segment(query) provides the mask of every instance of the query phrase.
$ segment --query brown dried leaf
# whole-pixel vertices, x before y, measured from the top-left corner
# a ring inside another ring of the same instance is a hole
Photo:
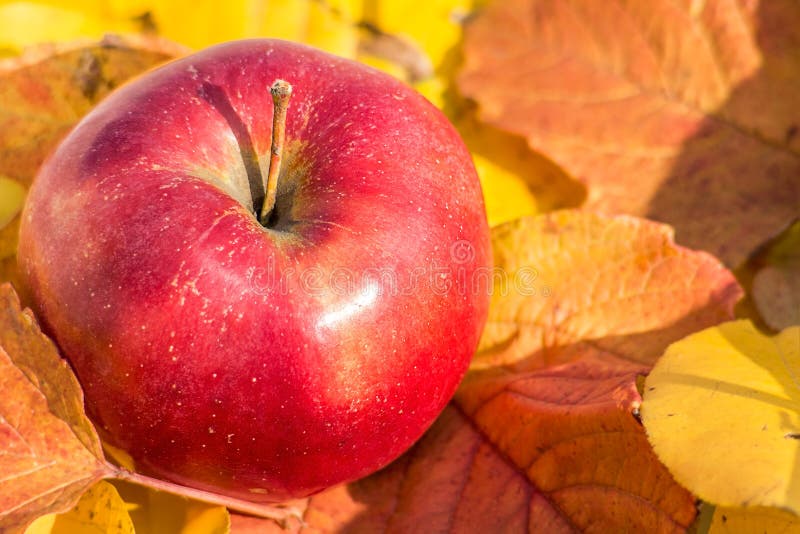
[[[785,228],[798,214],[800,203],[800,110],[796,103],[800,77],[800,4],[792,0],[753,2],[719,0],[677,3],[670,1],[608,3],[589,0],[551,2],[544,0],[510,0],[491,4],[468,28],[465,41],[465,66],[459,81],[460,90],[480,104],[481,117],[490,124],[526,137],[531,147],[543,153],[589,186],[588,207],[603,211],[632,213],[664,221],[675,227],[680,243],[710,251],[732,267],[740,265],[759,245]]]
[[[94,427],[85,414],[83,406],[83,393],[80,385],[66,361],[60,358],[57,347],[47,336],[42,333],[30,309],[22,310],[17,296],[13,288],[8,284],[1,284],[0,289],[0,344],[10,356],[14,363],[43,394],[47,402],[49,411],[70,426],[77,439],[97,458],[104,458],[101,445]]]
[[[0,532],[15,532],[24,528],[30,521],[43,514],[64,511],[72,507],[83,492],[100,479],[113,473],[113,469],[103,461],[99,438],[83,411],[83,395],[77,380],[50,340],[42,334],[29,310],[21,310],[16,295],[8,283],[0,286],[0,391],[4,392],[0,400],[0,522]]]

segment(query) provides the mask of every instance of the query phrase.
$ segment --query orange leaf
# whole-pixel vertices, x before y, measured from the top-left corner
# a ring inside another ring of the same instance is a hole
[[[498,491],[508,486],[498,475],[505,463],[507,475],[524,493],[525,498],[507,502],[505,514],[511,516],[523,509],[528,530],[551,531],[579,530],[668,532],[688,527],[695,515],[694,498],[679,486],[651,450],[642,427],[633,414],[642,402],[635,385],[637,375],[647,368],[634,366],[606,366],[597,362],[580,361],[567,365],[526,373],[511,373],[495,370],[475,373],[466,380],[457,395],[456,402],[481,436],[477,441],[470,476],[494,482]],[[471,500],[461,504],[476,511],[490,501],[480,485]]]
[[[99,439],[93,427],[83,412],[83,395],[77,380],[50,340],[42,334],[29,310],[21,310],[15,293],[7,283],[0,286],[0,391],[4,392],[0,400],[0,532],[13,532],[23,529],[30,521],[43,514],[64,511],[72,507],[83,492],[100,479],[113,473],[113,469],[104,462]]]
[[[20,57],[0,61],[0,167],[0,172],[28,187],[43,160],[65,133],[87,112],[113,89],[131,77],[178,55],[182,49],[165,41],[138,37],[122,37],[110,36],[99,43],[85,42],[66,45],[44,45],[29,50]]]
[[[494,228],[492,236],[496,277],[489,317],[473,367],[482,368],[493,365],[521,365],[528,368],[564,363],[589,354],[608,360],[618,359],[651,365],[669,344],[695,331],[732,318],[734,305],[742,293],[732,274],[710,255],[675,245],[671,229],[663,225],[627,216],[608,217],[579,211],[562,211],[534,218],[525,218]]]
[[[796,1],[729,2],[722,0],[677,3],[667,0],[615,3],[580,0],[553,2],[545,0],[511,0],[493,3],[468,27],[465,42],[465,66],[458,83],[461,91],[478,101],[482,119],[495,126],[525,136],[532,148],[543,153],[589,186],[588,205],[594,209],[643,215],[673,224],[681,243],[711,251],[730,266],[738,266],[763,242],[783,230],[797,214],[800,188],[800,108],[796,104],[800,75],[800,33],[800,9]]]

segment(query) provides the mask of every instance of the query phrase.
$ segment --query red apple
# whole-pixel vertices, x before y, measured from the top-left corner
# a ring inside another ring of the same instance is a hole
[[[270,39],[226,43],[168,64],[119,89],[85,117],[44,164],[28,196],[22,219],[19,260],[38,315],[72,364],[85,390],[87,410],[108,442],[129,452],[140,470],[168,480],[251,501],[277,501],[303,496],[367,475],[395,459],[423,434],[451,398],[475,349],[487,314],[490,243],[481,190],[469,153],[444,116],[410,88],[377,70],[300,45]],[[269,88],[279,78],[294,86],[285,124],[285,143],[274,208],[258,223],[272,144],[273,103]]]

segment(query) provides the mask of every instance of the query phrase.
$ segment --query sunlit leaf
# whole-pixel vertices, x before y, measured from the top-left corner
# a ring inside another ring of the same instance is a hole
[[[800,534],[800,517],[789,512],[773,508],[756,507],[748,508],[731,508],[717,507],[708,534],[763,534],[767,533]]]
[[[800,193],[800,106],[795,105],[800,81],[800,4],[793,0],[735,4],[724,0],[676,3],[669,0],[616,3],[581,0],[554,2],[547,0],[509,0],[490,4],[466,29],[465,66],[458,85],[465,95],[479,102],[481,118],[492,125],[525,136],[530,145],[589,186],[587,206],[605,212],[625,212],[664,221],[675,227],[679,243],[714,253],[730,267],[737,267],[762,243],[777,234],[797,216]]]
[[[543,366],[566,362],[589,353],[601,358],[652,364],[669,344],[694,331],[733,318],[733,306],[741,295],[741,290],[732,275],[712,256],[675,245],[670,227],[626,216],[607,217],[579,211],[561,211],[539,217],[521,219],[495,228],[492,232],[495,270],[492,303],[480,350],[473,363],[474,367],[523,362],[527,366]]]
[[[135,530],[126,505],[113,485],[105,481],[100,481],[90,488],[80,499],[72,509],[65,513],[48,515],[38,519],[28,527],[25,534],[134,534]]]
[[[137,31],[139,26],[134,19],[109,16],[98,9],[80,9],[78,5],[70,5],[71,2],[64,2],[60,5],[20,1],[22,2],[0,2],[0,49],[18,52],[29,46],[44,42],[63,42],[83,38],[101,39],[108,32],[123,33]]]
[[[773,337],[762,334],[748,321],[735,321],[704,330],[671,345],[647,378],[642,413],[643,420],[656,453],[680,482],[704,500],[723,506],[774,506],[800,512],[800,326],[792,327]]]
[[[208,504],[177,495],[153,490],[142,486],[119,480],[114,480],[113,484],[130,508],[130,515],[137,534],[155,534],[168,532],[174,534],[226,534],[230,527],[230,519],[227,509],[223,506]]]
[[[66,132],[87,112],[113,89],[131,77],[173,57],[180,52],[180,48],[163,41],[144,38],[128,38],[108,37],[101,42],[37,47],[22,56],[0,61],[0,174],[25,186],[29,185],[42,161]]]
[[[580,206],[585,196],[585,190],[583,186],[571,179],[549,161],[531,151],[523,139],[478,123],[474,116],[474,111],[462,104],[454,103],[454,108],[450,110],[451,117],[472,154],[482,184],[489,222],[493,226],[526,216],[557,209]]]
[[[21,210],[25,195],[25,190],[21,184],[7,177],[0,175],[0,230],[6,227]],[[3,257],[4,250],[0,247],[0,257]]]
[[[93,427],[83,412],[83,395],[77,380],[50,340],[42,334],[31,313],[21,310],[15,293],[8,284],[0,285],[0,391],[4,392],[0,398],[0,474],[0,532],[18,532],[35,518],[44,514],[64,511],[72,507],[84,491],[97,481],[114,471],[103,460],[99,440]]]
[[[346,57],[355,57],[358,44],[359,31],[354,22],[360,19],[361,2],[356,0],[331,0],[323,2],[308,0],[273,0],[269,1],[237,0],[226,2],[224,6],[211,0],[167,0],[147,2],[155,29],[160,35],[197,49],[228,40],[252,37],[272,37],[303,42]]]

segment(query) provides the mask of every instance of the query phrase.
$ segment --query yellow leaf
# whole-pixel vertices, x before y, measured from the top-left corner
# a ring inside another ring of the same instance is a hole
[[[750,322],[739,320],[701,331],[671,345],[647,378],[641,415],[656,453],[680,483],[704,500],[723,506],[774,506],[800,512],[800,326],[788,328],[774,337],[763,335]]]
[[[538,210],[535,198],[524,182],[519,177],[500,166],[491,160],[475,153],[473,159],[480,178],[484,196],[489,224],[493,226],[526,216],[536,214]]]
[[[0,229],[8,225],[19,212],[22,207],[26,192],[24,187],[17,182],[0,174]],[[0,258],[2,254],[0,251]]]
[[[548,160],[531,151],[523,139],[481,124],[476,120],[473,110],[467,109],[465,103],[449,101],[453,108],[445,107],[471,153],[482,184],[489,222],[493,226],[525,216],[558,209],[581,206],[587,192],[583,186],[569,177]]]
[[[0,261],[10,258],[16,254],[17,237],[19,229],[19,219],[17,216],[21,210],[23,205],[26,193],[26,189],[18,182],[0,174]],[[2,275],[0,275],[0,281],[4,281]]]
[[[713,516],[709,534],[762,534],[767,533],[800,534],[800,517],[789,512],[774,508],[757,507],[749,508],[731,508],[717,507]]]
[[[105,17],[95,10],[81,10],[76,6],[68,6],[66,2],[64,6],[46,5],[28,2],[0,3],[0,49],[6,48],[16,52],[35,43],[61,41],[67,41],[83,38],[99,39],[108,32],[126,33],[136,31],[138,25],[132,20]]]
[[[0,532],[17,532],[38,516],[69,509],[86,489],[100,479],[113,473],[113,469],[104,462],[97,433],[83,411],[83,396],[79,385],[66,362],[60,358],[54,345],[40,330],[29,310],[22,311],[15,293],[7,283],[0,286],[0,425]]]
[[[765,264],[755,275],[752,285],[752,294],[753,300],[760,315],[769,327],[778,330],[794,325],[800,324],[800,220],[789,228],[772,246],[766,255]]]
[[[100,481],[89,489],[69,512],[58,514],[51,514],[38,519],[28,527],[25,534],[134,534],[134,526],[132,522],[126,505],[113,485],[105,481]]]
[[[405,36],[420,45],[436,68],[443,64],[448,54],[461,39],[463,21],[473,8],[474,0],[428,0],[421,2],[409,2],[405,0],[383,0],[379,2],[365,2],[364,19],[385,33]]]
[[[162,533],[179,534],[226,534],[230,528],[230,518],[227,509],[223,506],[209,504],[176,495],[155,490],[116,479],[113,483],[124,500],[131,508],[130,515],[137,534],[158,534]]]
[[[669,343],[697,330],[733,318],[733,305],[742,293],[732,274],[708,253],[686,249],[675,244],[670,227],[649,221],[626,216],[608,217],[581,211],[565,210],[542,216],[524,218],[493,228],[494,285],[488,321],[472,368],[518,364],[554,365],[571,361],[578,355],[593,354],[602,359],[620,359],[641,364],[652,364]]]
[[[272,37],[303,42],[346,57],[355,57],[358,39],[358,30],[352,22],[360,19],[360,2],[353,0],[334,0],[323,2],[308,0],[233,0],[224,4],[211,0],[166,0],[149,2],[149,7],[156,29],[160,35],[198,49],[212,44],[229,40],[252,37]]]
[[[115,465],[119,466],[131,472],[136,472],[136,467],[134,461],[130,454],[123,450],[113,446],[107,443],[103,443],[103,449],[108,459],[112,461]]]

